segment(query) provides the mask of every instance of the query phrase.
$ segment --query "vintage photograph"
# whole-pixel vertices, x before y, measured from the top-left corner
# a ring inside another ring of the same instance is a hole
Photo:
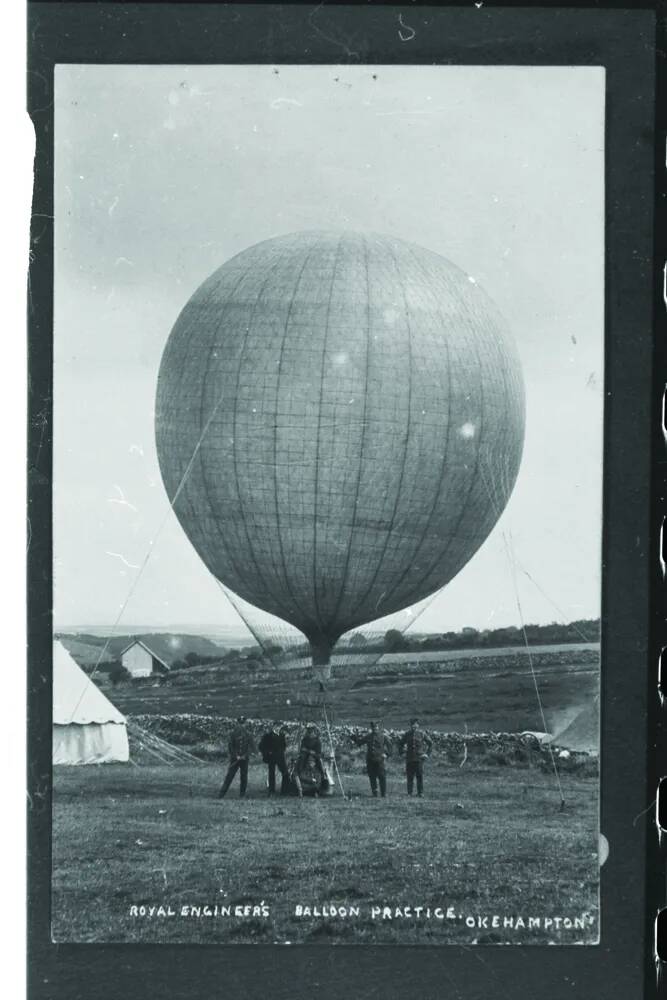
[[[604,69],[597,67],[377,65],[60,65],[55,69],[53,481],[53,754],[52,937],[55,942],[469,945],[596,945],[600,933],[599,876],[607,851],[599,824],[602,471],[604,387]]]

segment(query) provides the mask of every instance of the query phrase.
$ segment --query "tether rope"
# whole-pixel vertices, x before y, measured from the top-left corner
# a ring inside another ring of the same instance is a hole
[[[119,623],[132,596],[135,591],[153,551],[156,542],[168,520],[170,515],[190,473],[203,441],[214,418],[223,400],[222,394],[210,414],[197,442],[176,490],[169,502],[168,508],[153,537],[149,542],[148,549],[123,602],[91,673],[87,675],[89,684],[95,675],[112,639],[116,633]],[[87,689],[87,685],[83,688],[70,716],[70,722],[78,709],[85,695]]]
[[[515,598],[520,621],[522,634],[531,672],[532,679],[544,732],[548,733],[546,720],[533,660],[532,653],[528,639],[521,603],[516,573],[517,565],[513,547],[513,542],[510,531],[509,539],[503,530],[502,537],[509,564]],[[558,788],[560,799],[560,805],[561,811],[565,804],[561,780],[552,745],[550,741],[547,746]],[[480,473],[496,515],[498,520],[501,513],[498,508],[489,488],[482,466],[480,464]]]
[[[516,566],[513,556],[513,546],[510,532],[508,543],[507,535],[503,532],[503,538],[511,568],[513,585],[526,651],[530,666],[532,678],[540,713],[544,732],[548,733],[546,720],[534,666],[532,655],[527,636],[516,576]],[[561,810],[565,803],[561,780],[551,741],[547,745],[560,796]]]
[[[334,768],[336,774],[343,798],[348,799],[343,785],[341,776],[338,767],[335,749],[326,708],[326,703],[323,699],[322,706],[323,714],[327,732]]]

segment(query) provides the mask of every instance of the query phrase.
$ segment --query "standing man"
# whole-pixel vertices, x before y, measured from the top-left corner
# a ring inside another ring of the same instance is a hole
[[[230,734],[228,742],[229,764],[227,772],[218,797],[223,798],[226,794],[232,782],[237,771],[240,771],[240,796],[245,797],[247,786],[249,756],[254,748],[251,734],[246,726],[246,716],[238,716],[237,724]]]
[[[413,793],[414,780],[416,776],[418,798],[423,796],[423,763],[432,748],[432,741],[419,727],[419,720],[413,717],[410,721],[410,728],[402,737],[400,743],[400,750],[405,752],[406,760],[407,792],[410,797]]]
[[[272,796],[275,792],[275,776],[277,767],[281,775],[281,795],[287,794],[288,774],[286,758],[287,738],[287,729],[283,726],[279,731],[275,722],[263,735],[259,743],[259,748],[263,761],[268,765],[268,795]]]
[[[370,721],[370,731],[364,735],[352,737],[354,743],[366,746],[366,766],[373,797],[377,797],[378,783],[381,797],[386,797],[386,778],[385,761],[391,750],[391,742],[383,730],[379,728],[376,721]]]

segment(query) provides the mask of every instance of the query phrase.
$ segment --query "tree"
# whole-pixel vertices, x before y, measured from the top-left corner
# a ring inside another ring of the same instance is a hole
[[[367,642],[366,636],[359,632],[355,632],[350,638],[349,643],[350,646],[365,646]]]
[[[115,686],[120,683],[131,679],[132,674],[121,664],[116,664],[110,672],[109,670],[109,678],[112,684]]]
[[[406,650],[410,647],[408,642],[399,630],[395,629],[390,629],[385,633],[384,640],[384,648],[386,652],[397,652]]]

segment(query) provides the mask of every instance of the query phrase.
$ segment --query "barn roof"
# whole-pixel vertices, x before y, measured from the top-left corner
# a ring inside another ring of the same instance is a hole
[[[135,638],[121,651],[120,655],[121,657],[136,644],[144,649],[168,671],[171,669],[171,665],[163,658],[163,656],[154,649],[149,646],[141,639]]]

